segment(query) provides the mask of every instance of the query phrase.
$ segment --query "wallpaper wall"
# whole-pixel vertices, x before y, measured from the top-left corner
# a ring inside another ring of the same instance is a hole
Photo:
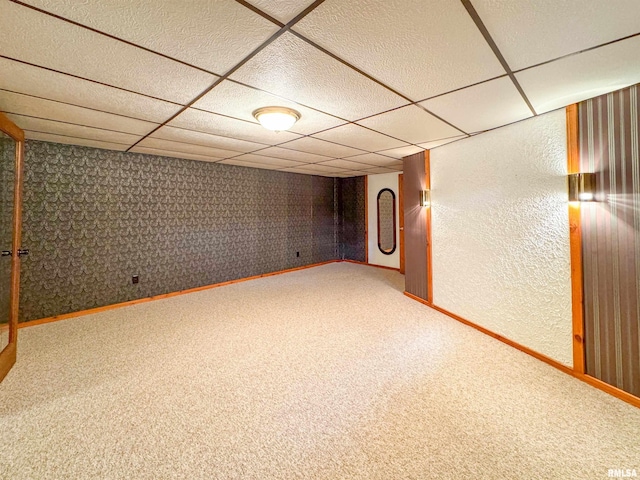
[[[634,86],[626,89],[583,102],[579,106],[579,127],[581,171],[597,172],[597,186],[596,203],[581,203],[583,252],[586,373],[640,397],[640,136],[640,88]]]
[[[434,304],[566,365],[572,366],[572,323],[570,259],[566,177],[567,169],[566,118],[563,109],[431,150],[433,297]]]
[[[362,262],[366,261],[365,227],[365,176],[340,179],[336,184],[339,190],[337,194],[339,215],[339,258],[344,259],[353,260]]]
[[[20,321],[26,321],[329,260],[338,259],[339,218],[336,206],[336,179],[264,170],[34,141],[27,141],[26,146],[23,221],[23,246],[32,252],[22,262]],[[139,275],[140,282],[132,285],[132,275]]]

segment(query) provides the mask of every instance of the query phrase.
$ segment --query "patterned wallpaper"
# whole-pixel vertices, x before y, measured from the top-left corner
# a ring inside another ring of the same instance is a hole
[[[339,221],[339,258],[364,262],[366,258],[365,223],[365,176],[347,178],[340,179],[337,185],[338,190],[336,197],[338,201]]]
[[[586,373],[640,397],[640,118],[640,89],[638,85],[582,102],[579,106],[579,127],[581,171],[596,172],[596,202],[581,203],[583,258]]]
[[[261,274],[338,258],[339,217],[336,208],[337,179],[288,173],[34,141],[27,141],[26,146],[23,221],[23,246],[32,252],[22,263],[20,320],[25,321]],[[131,284],[133,274],[139,275],[140,284]]]

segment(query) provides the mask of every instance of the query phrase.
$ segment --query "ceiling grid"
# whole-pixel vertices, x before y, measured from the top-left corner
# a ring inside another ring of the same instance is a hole
[[[589,0],[543,1],[512,0],[507,6],[491,0],[462,0],[453,3],[436,0],[357,0],[287,0],[276,3],[266,0],[193,0],[187,4],[170,0],[110,0],[98,3],[69,0],[0,0],[0,108],[27,132],[27,138],[309,174],[341,177],[402,170],[401,157],[509,124],[640,81],[640,67],[634,59],[640,45],[640,6],[636,0],[614,0],[598,3]],[[250,112],[270,104],[295,108],[303,118],[287,132],[274,133],[261,129]]]

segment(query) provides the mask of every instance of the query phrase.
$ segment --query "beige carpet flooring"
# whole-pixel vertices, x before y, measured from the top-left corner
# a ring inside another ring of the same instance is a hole
[[[403,277],[395,272],[346,263],[338,263],[20,330],[18,363],[0,387],[0,479],[605,479],[612,468],[640,469],[640,411],[495,340],[403,296]]]

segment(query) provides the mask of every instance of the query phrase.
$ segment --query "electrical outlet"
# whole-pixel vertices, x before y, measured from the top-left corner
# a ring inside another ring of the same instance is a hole
[[[134,284],[138,284],[139,282],[139,275],[133,275],[132,278],[132,283]]]

